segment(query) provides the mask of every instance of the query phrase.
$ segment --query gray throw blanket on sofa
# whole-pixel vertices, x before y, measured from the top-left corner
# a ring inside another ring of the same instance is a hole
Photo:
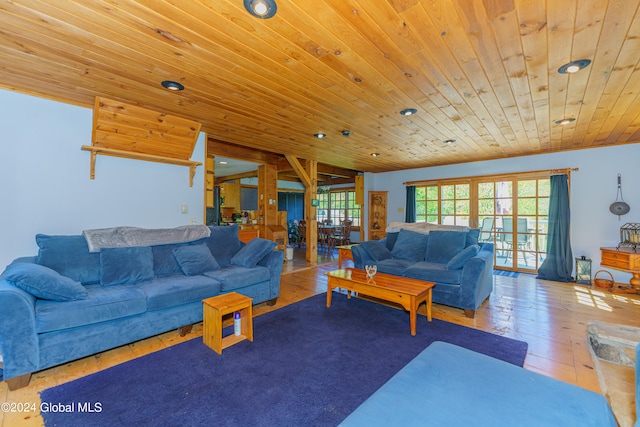
[[[203,238],[210,237],[210,229],[204,225],[186,225],[174,228],[166,229],[148,229],[126,226],[100,229],[84,230],[83,234],[88,244],[90,252],[99,252],[103,248],[109,248],[132,247],[162,245],[194,241]]]

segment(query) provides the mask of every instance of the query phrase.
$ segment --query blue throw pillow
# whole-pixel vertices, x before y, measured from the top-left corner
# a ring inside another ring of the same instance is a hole
[[[133,284],[144,281],[151,280],[154,278],[153,261],[153,253],[151,247],[129,247],[125,248],[105,248],[100,251],[101,271],[101,284],[105,286],[123,284]]]
[[[27,263],[16,263],[8,266],[6,272],[5,279],[13,284],[17,287],[29,293],[37,298],[55,301],[73,301],[87,298],[88,294],[85,288],[80,283],[62,275],[51,269],[42,265]]]
[[[453,257],[463,250],[465,246],[467,233],[456,231],[445,231],[435,230],[430,232],[427,246],[425,260],[429,262],[444,264],[448,263]]]
[[[392,232],[387,234],[385,242],[386,247],[391,251],[392,250],[394,246],[398,236],[398,232]]]
[[[61,236],[51,236],[42,234],[38,234],[34,237],[39,248],[37,259],[37,263],[54,270],[62,275],[85,284],[100,282],[100,257],[99,253],[90,253],[85,237],[81,235]]]
[[[367,241],[360,244],[371,257],[376,261],[380,261],[392,258],[393,256],[384,243],[380,241],[372,240],[374,241]]]
[[[428,236],[427,234],[412,231],[404,229],[400,229],[397,239],[391,251],[393,258],[397,258],[415,262],[423,261],[427,244]]]
[[[155,275],[160,275],[182,273],[182,271],[173,254],[173,250],[180,247],[188,245],[184,243],[179,243],[177,244],[169,244],[152,246],[152,249],[154,261],[154,271]]]
[[[183,273],[188,276],[198,275],[206,272],[220,269],[220,266],[206,244],[198,244],[178,247],[173,250],[173,254]]]
[[[261,238],[254,238],[243,247],[231,258],[230,263],[236,265],[248,268],[252,268],[256,266],[258,262],[274,249],[277,243]]]
[[[473,245],[467,247],[461,251],[456,255],[445,265],[448,270],[456,270],[462,268],[467,261],[478,254],[480,250],[479,245]]]
[[[211,232],[210,236],[204,240],[208,246],[212,254],[220,265],[228,265],[231,259],[242,247],[241,242],[238,237],[238,224],[233,224],[228,226],[210,226],[209,228]]]
[[[468,247],[473,245],[477,245],[480,233],[480,229],[478,228],[472,228],[467,232],[466,239],[465,247]]]

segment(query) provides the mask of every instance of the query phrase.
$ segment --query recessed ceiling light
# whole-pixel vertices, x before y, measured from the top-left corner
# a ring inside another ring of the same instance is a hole
[[[570,118],[566,118],[555,121],[556,124],[562,125],[566,125],[576,120],[576,119],[572,117]]]
[[[409,116],[417,113],[417,110],[414,108],[408,108],[401,111],[400,110],[400,114],[407,116]]]
[[[161,85],[165,88],[174,91],[180,91],[184,90],[184,86],[178,82],[167,80],[161,82]]]
[[[371,155],[369,156],[376,157],[380,156],[380,154],[376,152],[373,152],[369,154]]]
[[[444,143],[449,144],[456,142],[456,139],[448,139],[443,141]]]
[[[244,6],[247,11],[252,15],[258,18],[265,19],[271,18],[276,14],[277,10],[277,6],[274,0],[244,0]]]
[[[573,61],[561,66],[557,71],[562,74],[571,74],[581,70],[587,67],[591,62],[591,60],[584,59]]]
[[[322,133],[318,133],[314,134],[315,137],[319,139],[322,139],[326,137],[326,134]]]

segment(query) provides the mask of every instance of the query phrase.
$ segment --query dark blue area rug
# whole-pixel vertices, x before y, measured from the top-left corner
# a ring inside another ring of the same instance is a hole
[[[42,403],[67,404],[72,413],[44,412],[45,425],[76,426],[178,426],[212,425],[222,426],[335,426],[434,340],[447,341],[522,366],[526,355],[527,343],[434,319],[430,324],[424,316],[418,315],[417,336],[410,336],[409,315],[404,311],[356,298],[347,299],[345,295],[334,293],[332,307],[326,308],[326,293],[254,318],[254,342],[244,341],[226,349],[219,355],[204,345],[200,337],[41,392]],[[80,412],[81,408],[99,408],[100,412]]]
[[[518,277],[520,273],[519,272],[500,270],[493,270],[493,275],[503,276],[512,277]]]

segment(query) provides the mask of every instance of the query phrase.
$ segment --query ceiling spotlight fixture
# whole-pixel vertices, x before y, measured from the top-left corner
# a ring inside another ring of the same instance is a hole
[[[581,70],[585,68],[591,64],[591,60],[584,59],[573,61],[561,66],[557,71],[562,74],[571,74]]]
[[[444,143],[449,144],[456,142],[456,139],[448,139],[443,141]]]
[[[222,165],[226,165],[229,163],[226,161],[219,161],[219,164]]]
[[[314,134],[315,137],[319,139],[322,139],[326,137],[326,134],[322,133],[318,133]]]
[[[371,155],[369,156],[376,157],[380,156],[380,154],[376,152],[373,152],[369,154]]]
[[[350,136],[351,132],[350,130],[343,130],[342,133],[343,136],[348,137]]]
[[[417,113],[417,110],[414,108],[408,108],[401,111],[400,110],[400,114],[407,116],[409,116]]]
[[[564,125],[566,125],[576,120],[576,119],[572,117],[570,118],[566,118],[555,121],[555,124]]]
[[[161,82],[161,85],[165,88],[172,91],[180,91],[184,90],[184,86],[178,82],[167,80]]]
[[[244,6],[247,11],[252,15],[258,18],[265,19],[271,18],[276,14],[277,10],[277,6],[274,0],[244,0]]]

